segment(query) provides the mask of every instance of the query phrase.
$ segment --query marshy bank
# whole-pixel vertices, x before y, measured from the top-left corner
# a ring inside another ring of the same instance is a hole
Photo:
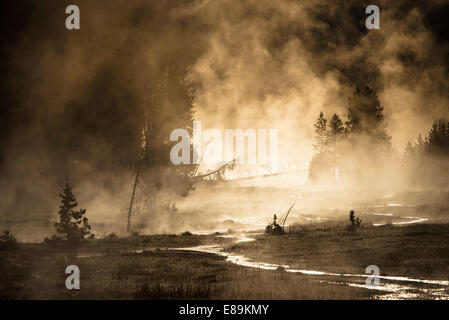
[[[94,240],[74,251],[50,248],[44,244],[21,244],[17,250],[0,253],[0,264],[2,272],[0,276],[0,298],[5,299],[331,299],[337,297],[345,299],[368,298],[370,294],[366,289],[344,287],[313,281],[305,277],[278,272],[243,267],[227,262],[224,256],[178,249],[176,248],[220,243],[224,246],[232,243],[233,239],[225,237],[192,235],[175,235],[135,236],[127,238],[114,238]],[[65,285],[65,268],[72,263],[80,268],[80,290],[66,290]]]
[[[348,233],[341,223],[322,222],[305,225],[292,225],[288,234],[281,236],[251,233],[196,235],[188,233],[177,235],[132,236],[125,238],[110,237],[91,241],[74,251],[52,248],[42,244],[21,244],[16,251],[0,253],[1,275],[0,293],[2,298],[21,299],[25,298],[88,299],[328,299],[416,298],[423,299],[448,298],[449,292],[446,282],[449,278],[449,224],[386,225],[378,227],[368,226],[355,233]],[[65,267],[70,264],[78,265],[81,272],[81,289],[70,291],[65,288]],[[365,267],[375,264],[380,270],[382,290],[373,290],[365,287]],[[422,279],[436,282],[412,282],[413,279]]]

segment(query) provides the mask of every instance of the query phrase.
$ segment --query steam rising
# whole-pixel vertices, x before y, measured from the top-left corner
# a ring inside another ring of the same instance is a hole
[[[2,23],[10,31],[1,47],[2,94],[0,157],[0,187],[3,192],[0,204],[0,224],[10,226],[13,232],[17,222],[39,221],[43,224],[32,241],[51,233],[51,221],[55,220],[58,203],[57,194],[65,180],[71,180],[80,205],[87,208],[87,217],[100,229],[104,222],[104,232],[122,232],[133,175],[122,166],[133,155],[128,146],[139,132],[139,111],[148,100],[148,86],[160,75],[163,62],[173,61],[185,72],[196,88],[195,119],[202,121],[205,128],[254,128],[279,129],[280,165],[295,163],[306,169],[312,155],[313,123],[321,110],[329,116],[336,112],[345,120],[349,97],[357,86],[369,86],[376,90],[384,110],[387,126],[394,148],[401,152],[408,141],[414,141],[419,133],[425,134],[433,121],[449,116],[448,44],[447,23],[449,1],[433,1],[419,4],[414,1],[379,1],[382,28],[370,31],[365,29],[365,7],[370,4],[358,1],[290,0],[275,1],[261,0],[237,1],[143,1],[77,1],[81,11],[81,31],[65,30],[65,3],[54,0],[45,2],[25,1],[2,1]],[[196,223],[205,228],[211,213],[197,213],[195,202],[209,191],[200,187],[191,197],[183,200],[175,224],[170,217],[153,217],[148,232],[177,232]],[[246,209],[257,215],[264,199],[247,199],[255,204]]]

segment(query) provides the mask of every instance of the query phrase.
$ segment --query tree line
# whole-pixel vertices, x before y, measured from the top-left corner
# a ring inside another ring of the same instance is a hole
[[[387,154],[391,149],[391,136],[387,135],[383,112],[383,107],[378,98],[376,91],[367,86],[363,88],[357,87],[352,96],[348,98],[347,112],[345,121],[342,120],[341,116],[335,113],[328,120],[322,111],[314,124],[315,132],[314,154],[309,167],[309,181],[315,183],[319,182],[326,183],[330,182],[335,183],[343,173],[346,177],[357,175],[363,175],[363,168],[358,164],[359,156],[362,152],[367,156],[368,153]]]
[[[390,184],[397,183],[407,187],[448,187],[447,173],[449,168],[449,123],[442,120],[435,121],[424,139],[420,134],[414,143],[409,142],[401,156],[393,150],[391,143],[391,137],[386,130],[386,125],[383,113],[384,109],[379,100],[375,91],[369,87],[361,88],[357,87],[352,96],[348,98],[347,113],[344,121],[336,112],[329,119],[321,111],[314,125],[315,133],[314,154],[309,167],[309,181],[313,183],[334,183],[338,180],[352,183],[367,182],[372,186],[377,182],[381,185],[386,182]],[[381,177],[387,177],[388,181],[381,181]]]
[[[449,169],[449,123],[441,120],[434,122],[424,139],[420,134],[414,143],[408,142],[404,152],[402,161],[404,166],[408,173],[408,182],[413,185],[425,187],[433,187],[444,188],[449,186],[447,173]]]

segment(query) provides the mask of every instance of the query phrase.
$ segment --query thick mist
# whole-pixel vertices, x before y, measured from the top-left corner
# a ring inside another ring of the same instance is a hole
[[[433,1],[422,4],[407,0],[378,2],[381,12],[380,30],[365,30],[367,2],[355,1],[210,1],[77,1],[81,14],[81,29],[76,31],[65,30],[65,2],[53,1],[3,1],[1,5],[3,37],[0,64],[2,76],[1,94],[0,187],[2,191],[0,206],[0,225],[8,227],[22,239],[36,241],[52,233],[59,201],[58,194],[64,182],[70,179],[80,206],[86,209],[95,234],[124,233],[127,211],[134,175],[127,165],[135,156],[135,146],[141,133],[141,111],[149,101],[149,86],[162,76],[164,63],[175,63],[195,88],[194,119],[202,121],[204,128],[279,129],[279,163],[285,167],[294,162],[302,169],[307,169],[313,154],[314,122],[322,110],[329,118],[335,112],[346,121],[349,98],[357,87],[369,86],[375,90],[384,109],[386,129],[392,140],[393,149],[399,156],[408,142],[426,134],[434,121],[449,118],[448,46],[447,21],[449,1]],[[173,232],[215,229],[214,220],[224,221],[241,209],[245,216],[271,216],[274,210],[282,210],[305,189],[300,187],[306,173],[272,183],[276,187],[291,186],[283,195],[250,190],[243,193],[233,185],[221,194],[200,186],[189,195],[176,201],[177,212],[138,218],[144,232]],[[365,189],[396,191],[409,189],[410,185],[396,168],[397,162],[379,159],[385,169],[381,175],[374,170],[380,164],[362,156],[367,145],[359,149],[362,169],[369,173]],[[341,201],[329,198],[328,207],[350,205],[351,196],[357,194],[349,181],[337,187],[331,185],[313,188],[351,190],[341,195]],[[222,223],[219,228],[233,228],[232,223]],[[166,121],[167,130],[174,123]]]

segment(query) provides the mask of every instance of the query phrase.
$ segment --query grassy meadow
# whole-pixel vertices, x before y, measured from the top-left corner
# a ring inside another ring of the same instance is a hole
[[[103,239],[92,240],[74,249],[52,247],[47,244],[20,244],[16,250],[0,252],[0,299],[371,299],[380,292],[323,281],[323,277],[286,272],[282,270],[267,270],[240,266],[227,262],[225,257],[207,253],[175,250],[181,248],[201,245],[220,244],[227,252],[244,255],[257,261],[288,265],[292,268],[347,273],[364,273],[366,266],[373,264],[379,266],[381,275],[399,275],[430,279],[449,280],[449,224],[423,224],[400,226],[387,225],[380,227],[367,226],[354,234],[347,232],[344,224],[327,222],[291,226],[287,235],[249,234],[256,241],[236,243],[231,239],[212,235],[173,235],[133,236],[122,238],[113,236]],[[81,290],[66,290],[65,285],[65,268],[72,263],[80,268]]]

